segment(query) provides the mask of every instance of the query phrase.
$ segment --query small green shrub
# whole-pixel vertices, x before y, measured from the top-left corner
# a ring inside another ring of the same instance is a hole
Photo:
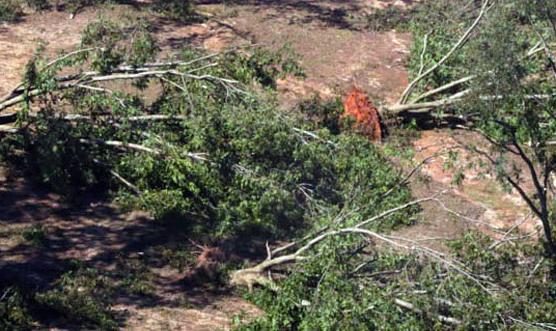
[[[371,13],[366,16],[366,27],[371,30],[376,31],[386,31],[394,29],[405,32],[415,32],[415,29],[423,29],[429,33],[442,33],[448,25],[460,23],[462,20],[466,20],[472,16],[472,10],[462,10],[463,7],[469,9],[476,6],[477,2],[474,4],[470,4],[464,0],[424,0],[417,4],[414,4],[407,7],[391,6],[381,9],[376,9]],[[443,29],[438,28],[441,24]]]
[[[185,21],[189,21],[195,18],[194,3],[190,0],[156,0],[152,2],[153,9],[164,14],[166,16],[176,20]]]
[[[95,269],[79,269],[77,270],[68,272],[60,277],[57,281],[54,289],[41,293],[36,294],[36,300],[38,304],[51,309],[71,320],[95,327],[105,330],[113,330],[117,329],[118,325],[115,314],[111,309],[111,294],[115,289],[108,278],[100,274]]]
[[[36,246],[40,246],[44,244],[46,239],[46,235],[45,231],[43,227],[39,225],[35,226],[32,226],[24,229],[22,233],[23,238],[31,243]]]
[[[25,330],[30,330],[32,325],[32,318],[29,314],[27,305],[20,291],[13,287],[0,287],[0,329],[8,331]]]
[[[396,6],[390,6],[383,9],[377,9],[366,16],[366,28],[375,31],[386,31],[394,29],[401,31],[406,31],[409,29],[409,25],[413,15],[415,15],[415,10],[400,8]]]
[[[110,274],[119,280],[117,284],[118,289],[130,294],[140,295],[144,295],[146,296],[152,294],[154,290],[152,283],[153,275],[148,266],[141,258],[120,256],[117,261],[115,271]]]
[[[79,11],[87,7],[92,6],[98,5],[106,3],[108,3],[111,1],[103,0],[59,0],[57,4],[59,7],[59,5],[63,5],[66,11],[71,13],[73,15],[77,14]]]
[[[26,4],[31,8],[35,10],[43,10],[49,8],[50,8],[50,1],[46,0],[25,0]]]
[[[160,253],[162,262],[176,269],[181,273],[188,268],[194,267],[196,262],[196,257],[190,246],[182,246],[173,248],[161,246],[156,248]]]
[[[230,54],[227,58],[226,69],[231,76],[236,77],[244,82],[255,82],[266,88],[276,89],[276,79],[289,75],[301,78],[306,77],[303,69],[299,64],[298,57],[293,51],[290,46],[287,44],[272,50],[264,48],[255,48],[249,56],[237,56],[237,54]]]
[[[343,107],[341,99],[337,98],[331,101],[323,101],[317,95],[309,99],[304,100],[298,104],[296,110],[306,118],[315,128],[326,129],[331,133],[335,135],[340,134],[341,128],[341,123],[340,116],[343,111]]]
[[[0,0],[0,21],[8,21],[6,22],[16,21],[23,13],[22,8],[18,0]]]
[[[97,49],[89,55],[92,68],[103,72],[107,72],[111,69],[123,63],[136,66],[154,59],[159,50],[154,37],[150,32],[151,26],[147,23],[141,21],[131,20],[123,20],[118,22],[107,20],[101,17],[101,19],[86,26],[82,34],[81,41],[82,48],[87,48],[96,47]],[[131,33],[127,32],[133,28]]]

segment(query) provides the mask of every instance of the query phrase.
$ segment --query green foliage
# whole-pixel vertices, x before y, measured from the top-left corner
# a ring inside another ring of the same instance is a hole
[[[490,238],[480,233],[468,233],[465,237],[452,243],[454,249],[459,260],[469,268],[473,274],[481,275],[502,288],[493,295],[487,293],[477,294],[477,289],[463,286],[461,279],[455,277],[453,286],[444,288],[441,293],[448,298],[459,296],[462,301],[471,303],[466,308],[460,308],[466,317],[466,323],[468,327],[477,326],[481,329],[494,329],[502,327],[500,316],[510,317],[527,321],[542,321],[549,322],[555,320],[556,310],[552,303],[556,298],[553,276],[555,271],[554,261],[547,260],[542,257],[542,245],[526,243],[515,244],[511,243],[496,243]]]
[[[357,240],[336,238],[324,244],[313,258],[301,267],[293,269],[289,277],[280,283],[279,293],[263,289],[247,297],[265,309],[266,315],[250,323],[237,325],[238,330],[395,330],[403,329],[420,330],[438,330],[453,329],[470,330],[527,329],[554,321],[556,311],[553,303],[556,297],[554,283],[545,276],[552,272],[555,265],[539,256],[541,249],[540,245],[504,243],[494,246],[493,240],[479,233],[468,233],[462,239],[452,242],[453,255],[476,281],[436,260],[379,249],[373,252],[365,250],[363,254],[353,254],[360,247]],[[395,303],[396,298],[413,304],[421,313],[402,308]],[[448,317],[461,322],[458,326],[442,323],[437,316]],[[365,266],[354,272],[362,262]]]
[[[546,186],[556,167],[556,151],[547,144],[556,137],[556,122],[553,116],[556,71],[552,57],[543,51],[531,54],[536,42],[547,46],[547,53],[551,53],[550,45],[556,41],[556,32],[553,28],[551,8],[533,1],[526,3],[511,1],[502,1],[499,7],[491,13],[476,41],[470,45],[470,57],[478,59],[470,72],[478,77],[474,94],[460,112],[467,114],[473,112],[478,113],[476,127],[493,141],[496,149],[508,151],[519,156],[523,162],[532,166],[528,168],[528,175],[535,184],[535,195],[524,196],[535,213],[542,221],[548,251],[556,256],[556,244],[551,236],[553,228],[556,224],[548,209],[548,201],[554,198]],[[500,157],[495,161],[501,164],[497,167],[499,179],[514,187],[521,184],[520,166],[510,160]],[[535,166],[543,170],[534,170]]]
[[[32,155],[41,156],[38,158],[24,158],[23,165],[32,169],[43,169],[42,171],[33,173],[42,182],[55,188],[60,192],[65,192],[70,196],[74,195],[79,193],[81,188],[90,188],[103,183],[101,172],[93,167],[87,153],[78,142],[71,138],[73,131],[68,123],[52,119],[44,116],[39,127],[44,129],[38,136],[22,138],[19,142],[28,147]]]
[[[390,6],[383,9],[377,9],[366,16],[366,28],[375,31],[386,31],[395,29],[402,31],[407,31],[409,28],[409,23],[416,14],[416,10],[403,9],[395,6]]]
[[[398,178],[374,146],[364,138],[337,130],[337,106],[318,105],[304,106],[311,114],[285,114],[264,96],[244,91],[259,86],[272,89],[277,78],[287,74],[301,75],[302,71],[288,47],[272,52],[256,48],[249,52],[225,52],[215,58],[190,49],[182,50],[181,60],[192,65],[174,69],[194,73],[188,78],[170,77],[160,81],[161,93],[150,100],[118,92],[106,93],[81,89],[71,90],[64,94],[76,113],[89,116],[92,120],[72,122],[62,119],[55,100],[44,100],[48,105],[33,119],[34,133],[21,137],[17,144],[29,153],[23,160],[24,165],[38,175],[42,181],[63,193],[75,194],[81,190],[111,185],[128,206],[138,206],[151,212],[156,219],[205,236],[222,236],[246,233],[280,237],[311,225],[322,216],[335,212],[341,208],[359,208],[359,218],[369,217],[408,199],[410,194],[403,188],[384,198],[380,196],[395,185]],[[81,44],[94,49],[42,70],[33,70],[33,86],[48,90],[54,74],[65,66],[80,65],[89,62],[98,71],[107,72],[124,63],[138,65],[153,57],[156,47],[145,26],[138,26],[133,33],[124,33],[123,25],[101,20],[86,27]],[[117,141],[145,146],[159,152],[155,153],[125,152],[111,147],[83,143],[83,139],[90,141]],[[107,168],[123,175],[143,193],[134,198],[118,181],[107,182]],[[180,120],[155,121],[128,121],[129,116],[142,115],[180,115]],[[410,221],[400,213],[383,224],[386,228]],[[333,133],[311,119],[324,115]],[[151,82],[143,81],[142,89],[147,88]],[[43,68],[42,61],[37,60],[36,68]]]
[[[71,271],[63,275],[56,283],[54,289],[36,295],[36,301],[42,306],[47,307],[72,320],[88,325],[105,330],[112,330],[117,329],[118,324],[114,313],[111,309],[111,303],[110,294],[113,290],[110,280],[93,269],[78,269],[75,271]]]
[[[331,224],[338,213],[350,213],[344,225],[357,223],[410,200],[410,194],[406,187],[398,185],[399,177],[378,149],[364,137],[340,130],[338,116],[341,108],[338,102],[328,104],[315,101],[301,105],[298,113],[280,111],[268,93],[278,77],[288,74],[301,75],[301,71],[288,48],[275,52],[253,49],[210,56],[192,49],[183,49],[178,59],[187,64],[167,68],[183,74],[143,81],[139,87],[145,91],[155,89],[157,94],[147,97],[142,94],[121,92],[116,83],[111,93],[88,89],[71,89],[60,93],[56,91],[53,77],[61,71],[90,64],[95,69],[109,74],[115,67],[132,63],[138,67],[149,58],[134,59],[144,53],[144,47],[131,47],[121,25],[101,20],[85,29],[82,45],[96,49],[66,59],[50,66],[38,56],[29,75],[29,89],[39,88],[53,93],[44,95],[38,115],[27,118],[33,131],[5,140],[7,151],[24,150],[23,155],[11,155],[45,183],[64,194],[73,194],[93,188],[103,188],[129,207],[140,207],[148,211],[160,222],[185,231],[199,239],[240,238],[244,243],[257,238],[292,238]],[[304,277],[285,280],[292,285],[291,298],[300,298],[302,293],[310,293],[319,298],[328,309],[316,310],[297,316],[294,308],[267,308],[278,317],[289,318],[277,324],[279,328],[288,326],[312,329],[322,326],[352,328],[370,321],[365,307],[374,295],[360,292],[359,286],[349,275],[349,268],[359,259],[346,257],[345,253],[357,248],[360,243],[352,237],[336,241],[331,240],[321,247],[320,255],[329,257],[314,259]],[[126,261],[117,269],[130,271],[128,276],[117,274],[117,284],[110,284],[102,273],[81,269],[65,274],[51,291],[37,295],[39,303],[82,323],[105,328],[116,327],[109,303],[109,294],[115,285],[127,287],[134,294],[149,295],[149,273],[136,261]],[[387,230],[410,222],[414,209],[408,208],[369,226],[374,229]],[[163,259],[174,260],[177,267],[182,268],[192,265],[192,257],[185,252],[174,254],[163,252]],[[180,116],[159,121],[131,120],[137,115]],[[120,181],[110,179],[113,173],[120,174],[141,193],[136,194]],[[321,281],[323,292],[312,288],[318,273],[327,269],[327,276]],[[69,120],[64,117],[64,105],[87,120]],[[97,142],[121,141],[120,149]],[[347,309],[352,311],[348,317],[335,321]],[[151,40],[145,33],[146,49],[151,50]],[[128,148],[131,144],[148,148],[141,150]],[[335,303],[338,293],[346,299]]]
[[[27,330],[31,329],[32,318],[29,314],[26,303],[21,293],[18,289],[11,287],[2,287],[0,290],[0,329],[8,331],[15,330]]]
[[[337,98],[331,101],[322,101],[319,96],[314,96],[311,98],[303,101],[298,104],[296,110],[317,128],[327,129],[332,134],[337,135],[341,132],[342,124],[341,126],[340,116],[343,111],[343,105],[341,99]]]
[[[107,3],[122,2],[117,0],[58,0],[54,1],[47,1],[52,4],[54,2],[57,11],[62,8],[67,12],[71,13],[72,16],[77,14],[78,12],[86,7],[100,5]],[[42,0],[30,0],[33,1],[40,1]],[[45,0],[42,1],[47,2]]]
[[[160,70],[174,70],[175,75],[136,81],[132,92],[117,83],[57,91],[54,76],[69,69],[88,67],[106,74],[125,64],[137,68],[156,57],[157,48],[147,25],[138,25],[129,33],[127,22],[117,23],[101,20],[86,27],[81,46],[92,49],[50,65],[38,55],[26,69],[26,88],[44,91],[37,116],[25,116],[27,130],[24,135],[5,138],[2,151],[51,187],[69,196],[93,188],[107,191],[127,206],[144,208],[159,222],[181,229],[200,239],[240,238],[245,242],[261,236],[267,239],[294,239],[327,226],[332,229],[356,224],[410,200],[408,188],[397,185],[400,178],[375,146],[363,137],[341,130],[339,102],[323,103],[315,99],[301,104],[296,113],[281,112],[266,93],[281,75],[302,73],[289,52],[274,53],[258,49],[209,56],[194,49],[184,48],[178,58],[186,64],[165,66]],[[541,322],[551,323],[555,317],[554,261],[542,257],[541,247],[510,242],[496,243],[481,234],[471,234],[452,244],[447,256],[402,253],[349,234],[327,238],[307,254],[308,259],[285,270],[278,294],[264,288],[248,296],[267,312],[263,317],[237,328],[259,330],[440,330],[450,328],[481,330],[521,328],[518,319],[530,327]],[[537,117],[545,121],[553,104],[543,105],[540,113],[524,112],[517,107],[532,92],[550,93],[553,86],[545,81],[539,89],[521,85],[525,77],[542,67],[540,58],[523,68],[515,62],[528,44],[518,31],[504,32],[528,15],[511,16],[504,10],[496,14],[486,26],[485,37],[467,45],[461,54],[417,88],[423,91],[477,70],[483,93],[513,93],[515,83],[524,88],[511,97],[491,102],[499,108],[478,107],[482,112],[491,111],[480,124],[483,129],[501,142],[512,140],[540,142],[548,136]],[[152,290],[149,271],[139,259],[121,259],[110,280],[108,274],[80,267],[63,275],[49,291],[35,295],[37,303],[90,328],[117,329],[116,315],[110,308],[112,294],[123,287],[131,294],[148,295]],[[452,23],[460,19],[468,23],[477,7],[457,16],[450,12],[463,2],[426,2],[432,16],[428,27],[420,15],[410,24],[418,37],[413,53],[421,55],[424,34],[430,32],[425,62],[429,64],[439,60],[466,25]],[[23,302],[16,297],[10,306],[0,300],[1,322],[8,326],[27,323]],[[371,224],[367,228],[384,231],[409,223],[416,208],[407,208]],[[162,259],[180,269],[192,265],[191,253],[179,249],[174,252],[161,251]],[[420,312],[399,307],[394,299],[410,301]],[[535,157],[540,160],[548,159],[546,144],[541,144]],[[163,115],[165,120],[132,119],[138,115]],[[484,61],[470,68],[470,54],[479,54]],[[43,236],[39,228],[26,234],[30,241]],[[439,316],[462,322],[457,326],[443,324]],[[479,47],[502,33],[507,33],[490,47]],[[161,10],[171,10],[178,2],[159,3]],[[64,118],[67,108],[83,119]],[[411,61],[414,76],[420,67],[417,59]],[[513,125],[513,131],[499,125],[501,119]],[[443,259],[456,258],[460,262],[444,263]]]
[[[352,243],[348,246],[347,241],[335,239],[322,246],[321,255],[304,264],[302,269],[297,269],[282,283],[279,294],[268,291],[257,292],[252,298],[254,302],[263,307],[267,315],[249,324],[237,327],[241,330],[368,330],[383,329],[387,330],[408,329],[425,329],[433,324],[416,316],[405,313],[395,306],[391,298],[392,287],[370,282],[360,283],[361,276],[353,273],[358,257],[348,252],[357,250],[358,246]],[[370,262],[365,272],[373,273],[390,268],[402,267],[410,263],[411,259],[386,253],[380,256],[367,256]]]
[[[469,4],[464,0],[442,0],[440,1],[425,1],[423,5],[415,7],[415,13],[410,22],[409,27],[414,39],[411,49],[411,56],[409,62],[410,79],[415,78],[420,71],[422,63],[427,68],[441,60],[471,24],[476,17],[480,3]],[[437,87],[465,76],[474,62],[473,58],[468,55],[468,47],[463,47],[451,57],[447,63],[439,68],[418,84],[416,92],[423,92]],[[468,6],[468,10],[461,10]],[[455,92],[453,89],[448,92]],[[460,87],[464,89],[466,85]],[[424,47],[426,51],[423,53]]]
[[[102,72],[108,72],[112,69],[123,63],[130,65],[137,66],[149,61],[152,61],[158,52],[158,47],[156,44],[156,40],[150,32],[151,27],[143,21],[130,21],[124,20],[117,23],[101,18],[100,20],[89,24],[84,30],[82,35],[81,44],[83,48],[96,48],[90,57],[92,69]],[[90,53],[84,53],[85,56]],[[131,32],[128,31],[132,28]]]
[[[257,83],[264,87],[276,89],[276,79],[283,78],[287,75],[292,75],[301,78],[306,77],[303,68],[299,65],[298,58],[289,45],[284,45],[271,51],[265,48],[255,48],[250,56],[238,56],[233,53],[226,57],[226,64],[223,66],[229,75],[235,77],[243,82],[250,83],[252,82]]]
[[[139,257],[133,257],[119,256],[117,260],[115,271],[106,275],[111,277],[117,280],[117,286],[118,290],[134,295],[140,295],[147,296],[153,293],[153,283],[152,285],[153,276],[146,263]]]
[[[25,0],[26,4],[30,7],[35,10],[42,10],[46,9],[50,7],[50,4],[48,0]]]
[[[296,124],[293,119],[282,117],[269,107],[256,105],[248,108],[223,107],[199,109],[203,113],[190,112],[190,120],[182,121],[180,131],[184,136],[177,135],[171,142],[173,156],[181,150],[174,147],[179,144],[183,151],[201,151],[208,154],[216,166],[209,166],[205,163],[185,158],[181,160],[163,160],[149,156],[128,156],[122,160],[120,171],[127,174],[145,193],[138,202],[152,211],[157,219],[184,222],[193,230],[203,233],[229,234],[247,232],[274,234],[291,233],[297,228],[303,227],[317,214],[332,212],[342,205],[361,206],[360,218],[368,217],[379,210],[390,207],[407,198],[407,193],[401,193],[383,201],[380,207],[369,207],[378,204],[379,192],[385,193],[397,179],[371,144],[365,138],[354,136],[333,137],[325,131],[316,132],[323,139],[334,140],[337,147],[291,132]],[[391,218],[392,226],[404,219]],[[360,188],[360,183],[365,183],[366,189]],[[171,108],[176,106],[173,99]]]
[[[194,3],[190,0],[155,0],[152,4],[154,10],[164,13],[168,17],[178,20],[183,21],[189,21],[195,18]]]
[[[26,240],[30,242],[32,244],[36,246],[40,246],[44,244],[45,243],[46,235],[44,228],[42,226],[38,225],[39,226],[33,226],[26,228],[22,231],[22,237]]]
[[[466,95],[463,101],[447,110],[471,121],[471,128],[481,133],[491,144],[490,150],[479,153],[489,160],[491,173],[497,177],[505,188],[516,189],[542,222],[548,251],[556,255],[556,242],[552,237],[554,218],[548,206],[554,197],[547,186],[556,168],[556,154],[550,143],[556,136],[556,123],[553,114],[556,85],[553,49],[556,38],[553,20],[555,2],[503,0],[494,2],[469,38],[448,61],[419,83],[415,92],[424,92],[467,77],[466,83],[455,85],[442,93],[443,97],[462,93]],[[480,10],[478,1],[469,6],[470,10],[462,11],[462,1],[440,1],[435,5],[429,5],[429,20],[424,21],[417,17],[412,23],[411,28],[415,38],[410,65],[412,76],[416,77],[421,71],[423,63],[425,69],[440,61],[456,43],[476,18]],[[525,179],[534,184],[534,194],[522,189],[526,186]],[[516,157],[507,157],[512,154]]]
[[[23,13],[20,2],[17,0],[0,0],[0,22],[5,21],[9,22],[17,20]]]
[[[257,48],[209,56],[193,49],[183,49],[178,59],[187,64],[167,68],[183,74],[142,81],[135,86],[146,91],[154,87],[157,93],[148,97],[118,91],[118,85],[110,87],[114,93],[81,88],[57,92],[54,76],[69,68],[90,65],[93,69],[106,74],[123,65],[139,66],[153,59],[157,49],[145,26],[138,26],[129,34],[125,24],[100,20],[86,27],[82,40],[82,48],[92,48],[47,66],[39,54],[28,67],[26,81],[28,90],[37,89],[45,92],[38,115],[25,117],[32,131],[5,140],[9,160],[11,151],[22,150],[26,153],[10,156],[52,188],[71,196],[92,188],[104,188],[128,206],[147,209],[158,221],[186,231],[197,238],[241,238],[246,242],[256,237],[275,238],[293,237],[328,224],[340,212],[358,211],[348,221],[355,223],[406,202],[411,196],[405,187],[397,185],[399,178],[377,148],[364,137],[338,130],[339,103],[323,104],[317,101],[301,105],[299,114],[280,111],[267,93],[275,86],[276,79],[288,74],[303,75],[291,51],[287,47],[273,52]],[[149,295],[149,274],[139,262],[129,260],[117,269],[129,270],[128,275],[116,275],[118,282],[111,285],[103,274],[84,269],[70,272],[61,277],[53,290],[37,295],[38,302],[79,322],[106,328],[116,327],[108,299],[114,286],[123,286],[136,294]],[[395,214],[371,228],[389,229],[410,222],[413,208]],[[163,258],[175,261],[179,268],[190,266],[193,258],[184,252],[174,255],[163,252]],[[367,298],[355,297],[333,308],[338,315],[344,307],[361,305]],[[141,192],[136,194],[120,181],[111,179],[109,170],[122,175]],[[180,116],[161,121],[130,120],[137,115]],[[347,277],[340,286],[345,293],[356,294],[357,286]],[[67,106],[88,120],[67,120],[63,111]],[[316,268],[333,261],[342,266],[342,254],[318,262]],[[145,147],[156,153],[124,148],[132,144]],[[123,148],[117,148],[96,142],[119,141]],[[310,327],[324,323],[326,315],[315,321],[306,325]],[[346,319],[340,325],[356,325]],[[330,303],[331,292],[324,300]]]
[[[411,5],[406,7],[396,6],[391,6],[381,9],[376,9],[366,16],[366,28],[375,31],[386,31],[394,29],[400,31],[407,32],[411,32],[421,37],[423,32],[428,33],[434,33],[436,39],[441,40],[446,29],[454,29],[454,23],[461,24],[462,21],[471,18],[473,11],[468,9],[475,7],[478,2],[471,4],[467,1],[463,0],[425,0],[416,5]]]
[[[195,266],[196,257],[190,246],[185,245],[181,245],[173,248],[161,246],[155,250],[160,251],[160,259],[166,264],[176,269],[181,273],[185,271],[187,268],[191,268]]]

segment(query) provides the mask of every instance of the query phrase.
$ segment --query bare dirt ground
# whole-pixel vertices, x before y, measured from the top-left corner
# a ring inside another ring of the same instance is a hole
[[[24,288],[37,289],[47,289],[50,284],[70,268],[71,263],[75,261],[104,272],[115,282],[119,281],[120,271],[135,262],[148,268],[149,283],[152,287],[147,294],[138,295],[122,292],[117,295],[114,309],[125,320],[126,330],[208,330],[229,329],[231,317],[241,314],[255,316],[260,313],[255,307],[224,289],[207,289],[188,285],[184,280],[184,272],[170,266],[164,262],[161,253],[165,243],[176,241],[172,232],[153,225],[151,218],[144,213],[136,212],[125,213],[102,199],[87,196],[70,205],[65,203],[60,197],[17,176],[10,176],[5,170],[0,168],[0,256],[0,283],[18,284]],[[46,232],[43,245],[35,245],[23,239],[21,233],[26,230],[39,226]],[[46,319],[44,326],[59,330],[71,328],[68,321],[54,321]],[[129,269],[130,273],[137,270]]]
[[[0,280],[16,279],[21,283],[33,286],[46,286],[64,271],[69,260],[76,259],[104,270],[112,270],[117,266],[118,256],[146,259],[154,275],[155,287],[149,300],[122,296],[115,308],[125,316],[126,330],[213,330],[230,328],[231,317],[243,311],[250,315],[260,314],[256,308],[230,292],[193,289],[183,283],[183,272],[156,262],[159,256],[153,250],[160,241],[171,234],[152,226],[148,216],[141,213],[123,213],[114,206],[93,197],[85,199],[79,207],[67,206],[59,197],[33,185],[19,176],[9,176],[0,170]],[[342,96],[353,84],[367,92],[376,103],[394,101],[408,84],[405,66],[411,40],[410,35],[393,31],[380,33],[358,29],[360,14],[386,5],[411,6],[410,0],[358,1],[239,1],[232,5],[220,5],[202,0],[199,9],[213,16],[207,22],[186,25],[159,18],[152,18],[156,33],[165,53],[169,54],[183,45],[190,44],[216,51],[230,45],[248,42],[276,45],[288,43],[300,56],[308,77],[304,80],[286,79],[279,82],[280,100],[286,107],[314,94],[326,97]],[[516,196],[502,192],[492,178],[480,178],[474,169],[465,169],[465,181],[459,186],[451,184],[453,170],[445,169],[446,156],[440,156],[427,163],[412,187],[415,197],[425,197],[440,191],[451,189],[441,197],[450,212],[438,204],[426,203],[416,225],[399,231],[397,235],[403,235],[441,249],[443,240],[455,238],[471,227],[490,228],[508,228],[526,217],[526,209]],[[0,25],[0,96],[16,86],[26,62],[32,57],[40,39],[47,43],[46,52],[53,55],[61,49],[70,49],[78,45],[82,29],[101,15],[116,17],[125,12],[137,13],[133,6],[141,6],[141,1],[134,4],[83,10],[71,21],[66,13],[48,12],[27,14],[20,23]],[[414,163],[458,146],[454,137],[449,131],[430,131],[412,142],[415,151]],[[16,234],[38,223],[45,228],[49,250],[32,247]],[[522,231],[531,231],[536,224],[531,219],[521,225]],[[461,150],[460,165],[468,161]]]
[[[487,151],[487,144],[481,137],[476,134],[460,130],[448,131],[436,130],[423,132],[420,138],[413,143],[416,155],[415,160],[420,161],[432,156],[437,156],[433,161],[428,163],[423,167],[422,171],[431,178],[434,182],[452,187],[452,192],[480,208],[484,209],[484,213],[480,216],[475,225],[484,228],[484,224],[500,229],[506,229],[516,225],[521,231],[529,233],[534,231],[538,223],[530,217],[530,209],[515,190],[511,192],[505,192],[492,174],[479,165],[480,160],[487,164],[487,161],[468,151],[465,147],[472,143]],[[462,182],[458,184],[453,183],[454,173],[459,171],[464,175]],[[456,153],[455,161],[451,161],[449,152]],[[532,190],[526,183],[524,187],[528,190]],[[445,166],[451,163],[453,165],[449,167]],[[493,234],[490,230],[486,233]],[[522,165],[524,170],[526,165]]]
[[[354,84],[372,95],[376,101],[380,100],[391,102],[400,94],[407,83],[407,73],[403,64],[409,53],[410,36],[405,33],[398,33],[394,31],[379,33],[364,30],[359,27],[362,13],[377,6],[382,7],[395,1],[255,1],[230,8],[217,5],[207,6],[206,10],[227,16],[224,20],[252,42],[274,45],[289,44],[301,57],[301,61],[307,75],[305,80],[286,79],[279,82],[279,89],[282,102],[289,106],[294,101],[316,94],[326,98],[342,94]],[[400,6],[409,3],[397,1]]]

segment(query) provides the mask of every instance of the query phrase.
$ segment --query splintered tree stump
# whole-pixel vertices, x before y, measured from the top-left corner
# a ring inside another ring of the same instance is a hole
[[[355,87],[352,87],[344,101],[344,112],[341,116],[341,119],[349,117],[354,120],[354,129],[355,129],[367,137],[372,141],[381,141],[383,134],[379,112],[377,108],[369,101],[365,93],[361,90]]]
[[[186,273],[184,279],[185,281],[193,283],[200,283],[204,281],[217,279],[223,265],[227,258],[226,254],[220,247],[210,247],[210,246],[194,244],[199,250],[194,268]]]

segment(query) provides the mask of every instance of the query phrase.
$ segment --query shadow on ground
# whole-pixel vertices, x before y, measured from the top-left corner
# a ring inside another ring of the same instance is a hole
[[[163,248],[176,243],[188,243],[187,238],[171,229],[157,225],[145,212],[123,212],[113,205],[93,196],[83,196],[70,205],[60,197],[21,177],[4,176],[0,173],[0,287],[16,286],[28,293],[44,292],[53,288],[60,277],[69,270],[76,270],[76,264],[83,268],[91,268],[107,277],[111,283],[116,284],[116,291],[111,301],[123,326],[138,325],[137,319],[148,318],[154,314],[151,310],[174,309],[179,323],[186,325],[199,314],[206,314],[208,329],[225,327],[229,320],[223,313],[215,317],[219,323],[210,325],[211,314],[220,314],[213,306],[226,300],[237,300],[225,286],[203,283],[194,284],[184,281],[184,271],[170,265],[163,255]],[[144,278],[149,290],[139,293],[130,289],[126,279],[135,280],[135,273]],[[37,316],[43,326],[67,328],[68,322],[51,316]],[[41,227],[44,234],[39,243],[24,239],[22,233],[27,229]],[[235,308],[247,304],[240,301]],[[159,328],[157,323],[152,329]]]
[[[353,15],[363,11],[361,1],[312,1],[308,0],[302,1],[284,0],[280,1],[272,0],[255,1],[251,0],[235,0],[228,3],[238,6],[248,6],[256,8],[256,12],[260,15],[265,15],[266,19],[270,20],[282,17],[288,17],[290,24],[294,24],[303,25],[311,23],[317,23],[327,27],[331,27],[341,29],[356,29],[351,19]],[[222,1],[206,0],[204,1],[199,1],[198,4],[203,5],[211,5],[220,4]],[[292,11],[300,14],[297,16],[291,16]],[[268,9],[273,9],[273,12],[268,13]]]

